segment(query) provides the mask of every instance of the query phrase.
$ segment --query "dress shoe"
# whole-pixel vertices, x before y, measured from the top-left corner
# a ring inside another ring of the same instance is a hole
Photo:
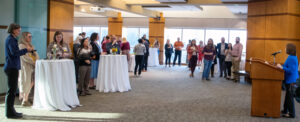
[[[95,86],[91,86],[93,87],[89,87],[89,89],[95,89],[97,87]]]
[[[282,117],[289,118],[295,118],[295,116],[288,114],[283,114]]]
[[[23,117],[23,115],[17,114],[13,115],[8,115],[5,117],[13,119],[18,119]]]
[[[91,93],[87,91],[87,92],[84,93],[87,95],[93,95]]]
[[[22,115],[24,114],[16,112],[15,114],[20,116],[24,116]]]
[[[283,110],[281,110],[281,114],[286,114],[288,113]]]

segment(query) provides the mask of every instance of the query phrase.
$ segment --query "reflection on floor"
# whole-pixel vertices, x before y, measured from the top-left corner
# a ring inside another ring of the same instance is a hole
[[[296,103],[296,112],[297,118],[293,119],[288,119],[282,118],[276,119],[268,118],[252,117],[250,116],[251,94],[251,85],[246,83],[234,83],[221,78],[212,78],[212,81],[201,81],[201,74],[198,67],[194,78],[189,78],[189,71],[186,66],[166,68],[162,66],[160,67],[150,68],[148,72],[143,72],[141,77],[137,78],[133,77],[133,73],[130,72],[132,91],[123,93],[108,93],[108,94],[92,91],[93,95],[90,96],[80,97],[80,101],[83,106],[72,110],[68,112],[54,111],[48,111],[34,110],[30,108],[24,108],[20,107],[20,103],[16,102],[17,111],[22,112],[26,115],[22,121],[78,121],[114,121],[137,122],[149,121],[154,122],[166,121],[191,122],[244,122],[269,122],[299,122],[300,110],[300,104]],[[7,120],[4,116],[4,106],[3,101],[1,101],[0,110],[0,121],[20,121],[22,120]],[[284,96],[284,92],[282,92],[282,99]]]

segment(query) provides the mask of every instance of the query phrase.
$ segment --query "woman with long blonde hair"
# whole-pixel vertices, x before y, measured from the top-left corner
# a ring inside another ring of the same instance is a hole
[[[20,99],[22,99],[22,106],[30,106],[32,105],[28,102],[28,98],[32,87],[33,87],[34,83],[34,77],[35,63],[38,58],[39,60],[39,57],[36,51],[31,52],[33,53],[28,53],[25,55],[21,56],[21,66],[19,84],[18,82],[20,94]],[[28,47],[34,49],[33,45],[31,44],[32,40],[32,36],[30,32],[23,32],[19,43],[19,47],[20,49],[24,49]]]

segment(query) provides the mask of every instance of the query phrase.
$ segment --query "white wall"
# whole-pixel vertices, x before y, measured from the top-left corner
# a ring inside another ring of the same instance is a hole
[[[191,28],[225,28],[242,29],[246,29],[247,27],[247,19],[245,18],[241,19],[235,18],[237,19],[231,18],[166,18],[166,25],[164,25],[168,28],[176,27]],[[94,17],[88,18],[84,17],[84,18],[79,17],[75,17],[74,20],[74,25],[93,26],[107,26],[108,22],[107,18],[98,17],[100,18]],[[148,27],[149,22],[149,18],[123,18],[123,26],[128,27]]]
[[[14,22],[14,0],[0,0],[0,17],[1,17],[0,21],[0,25],[4,26],[8,26],[10,23]],[[0,29],[0,63],[3,64],[4,64],[5,60],[4,51],[4,43],[7,36],[8,36],[7,31],[6,29]],[[0,93],[5,93],[7,89],[7,80],[3,70],[3,67],[0,67]]]

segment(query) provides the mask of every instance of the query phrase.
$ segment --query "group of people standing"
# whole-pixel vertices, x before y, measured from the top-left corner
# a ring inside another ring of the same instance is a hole
[[[92,33],[91,36],[86,38],[86,33],[82,31],[76,39],[73,46],[74,48],[74,58],[76,74],[76,78],[78,83],[78,95],[80,96],[91,95],[89,89],[96,89],[95,83],[95,79],[97,79],[99,62],[100,60],[100,55],[108,55],[113,53],[118,54],[127,55],[127,61],[129,64],[130,58],[130,43],[124,38],[118,37],[114,35],[109,36],[105,36],[101,42],[98,41],[99,37],[98,33]],[[147,71],[147,65],[149,53],[149,41],[145,35],[139,40],[139,44],[135,46],[134,51],[135,55],[136,67],[135,65],[134,75],[138,70],[138,75],[140,75],[142,71]]]
[[[210,80],[209,75],[214,78],[214,65],[217,64],[217,59],[219,59],[220,75],[220,77],[224,77],[228,79],[235,80],[233,81],[237,82],[239,77],[237,76],[231,77],[231,70],[233,67],[233,72],[238,72],[239,70],[241,58],[242,56],[243,46],[240,42],[240,38],[236,36],[236,42],[234,46],[230,43],[225,43],[225,39],[226,38],[222,37],[221,42],[214,46],[213,39],[209,38],[206,46],[203,42],[204,41],[200,41],[198,46],[195,39],[191,40],[186,49],[187,49],[187,53],[188,67],[190,68],[191,72],[190,77],[194,77],[194,72],[197,65],[201,66],[202,62],[204,63],[203,73],[202,76],[202,80]],[[178,59],[178,65],[181,65],[181,59],[182,49],[184,45],[180,39],[181,38],[177,38],[177,40],[174,44],[174,46],[170,43],[170,39],[167,39],[167,41],[164,48],[165,48],[165,64],[166,68],[167,66],[171,67],[171,58],[173,52],[174,54],[174,49],[175,47],[175,56],[173,62],[173,67],[176,63],[177,57]]]

